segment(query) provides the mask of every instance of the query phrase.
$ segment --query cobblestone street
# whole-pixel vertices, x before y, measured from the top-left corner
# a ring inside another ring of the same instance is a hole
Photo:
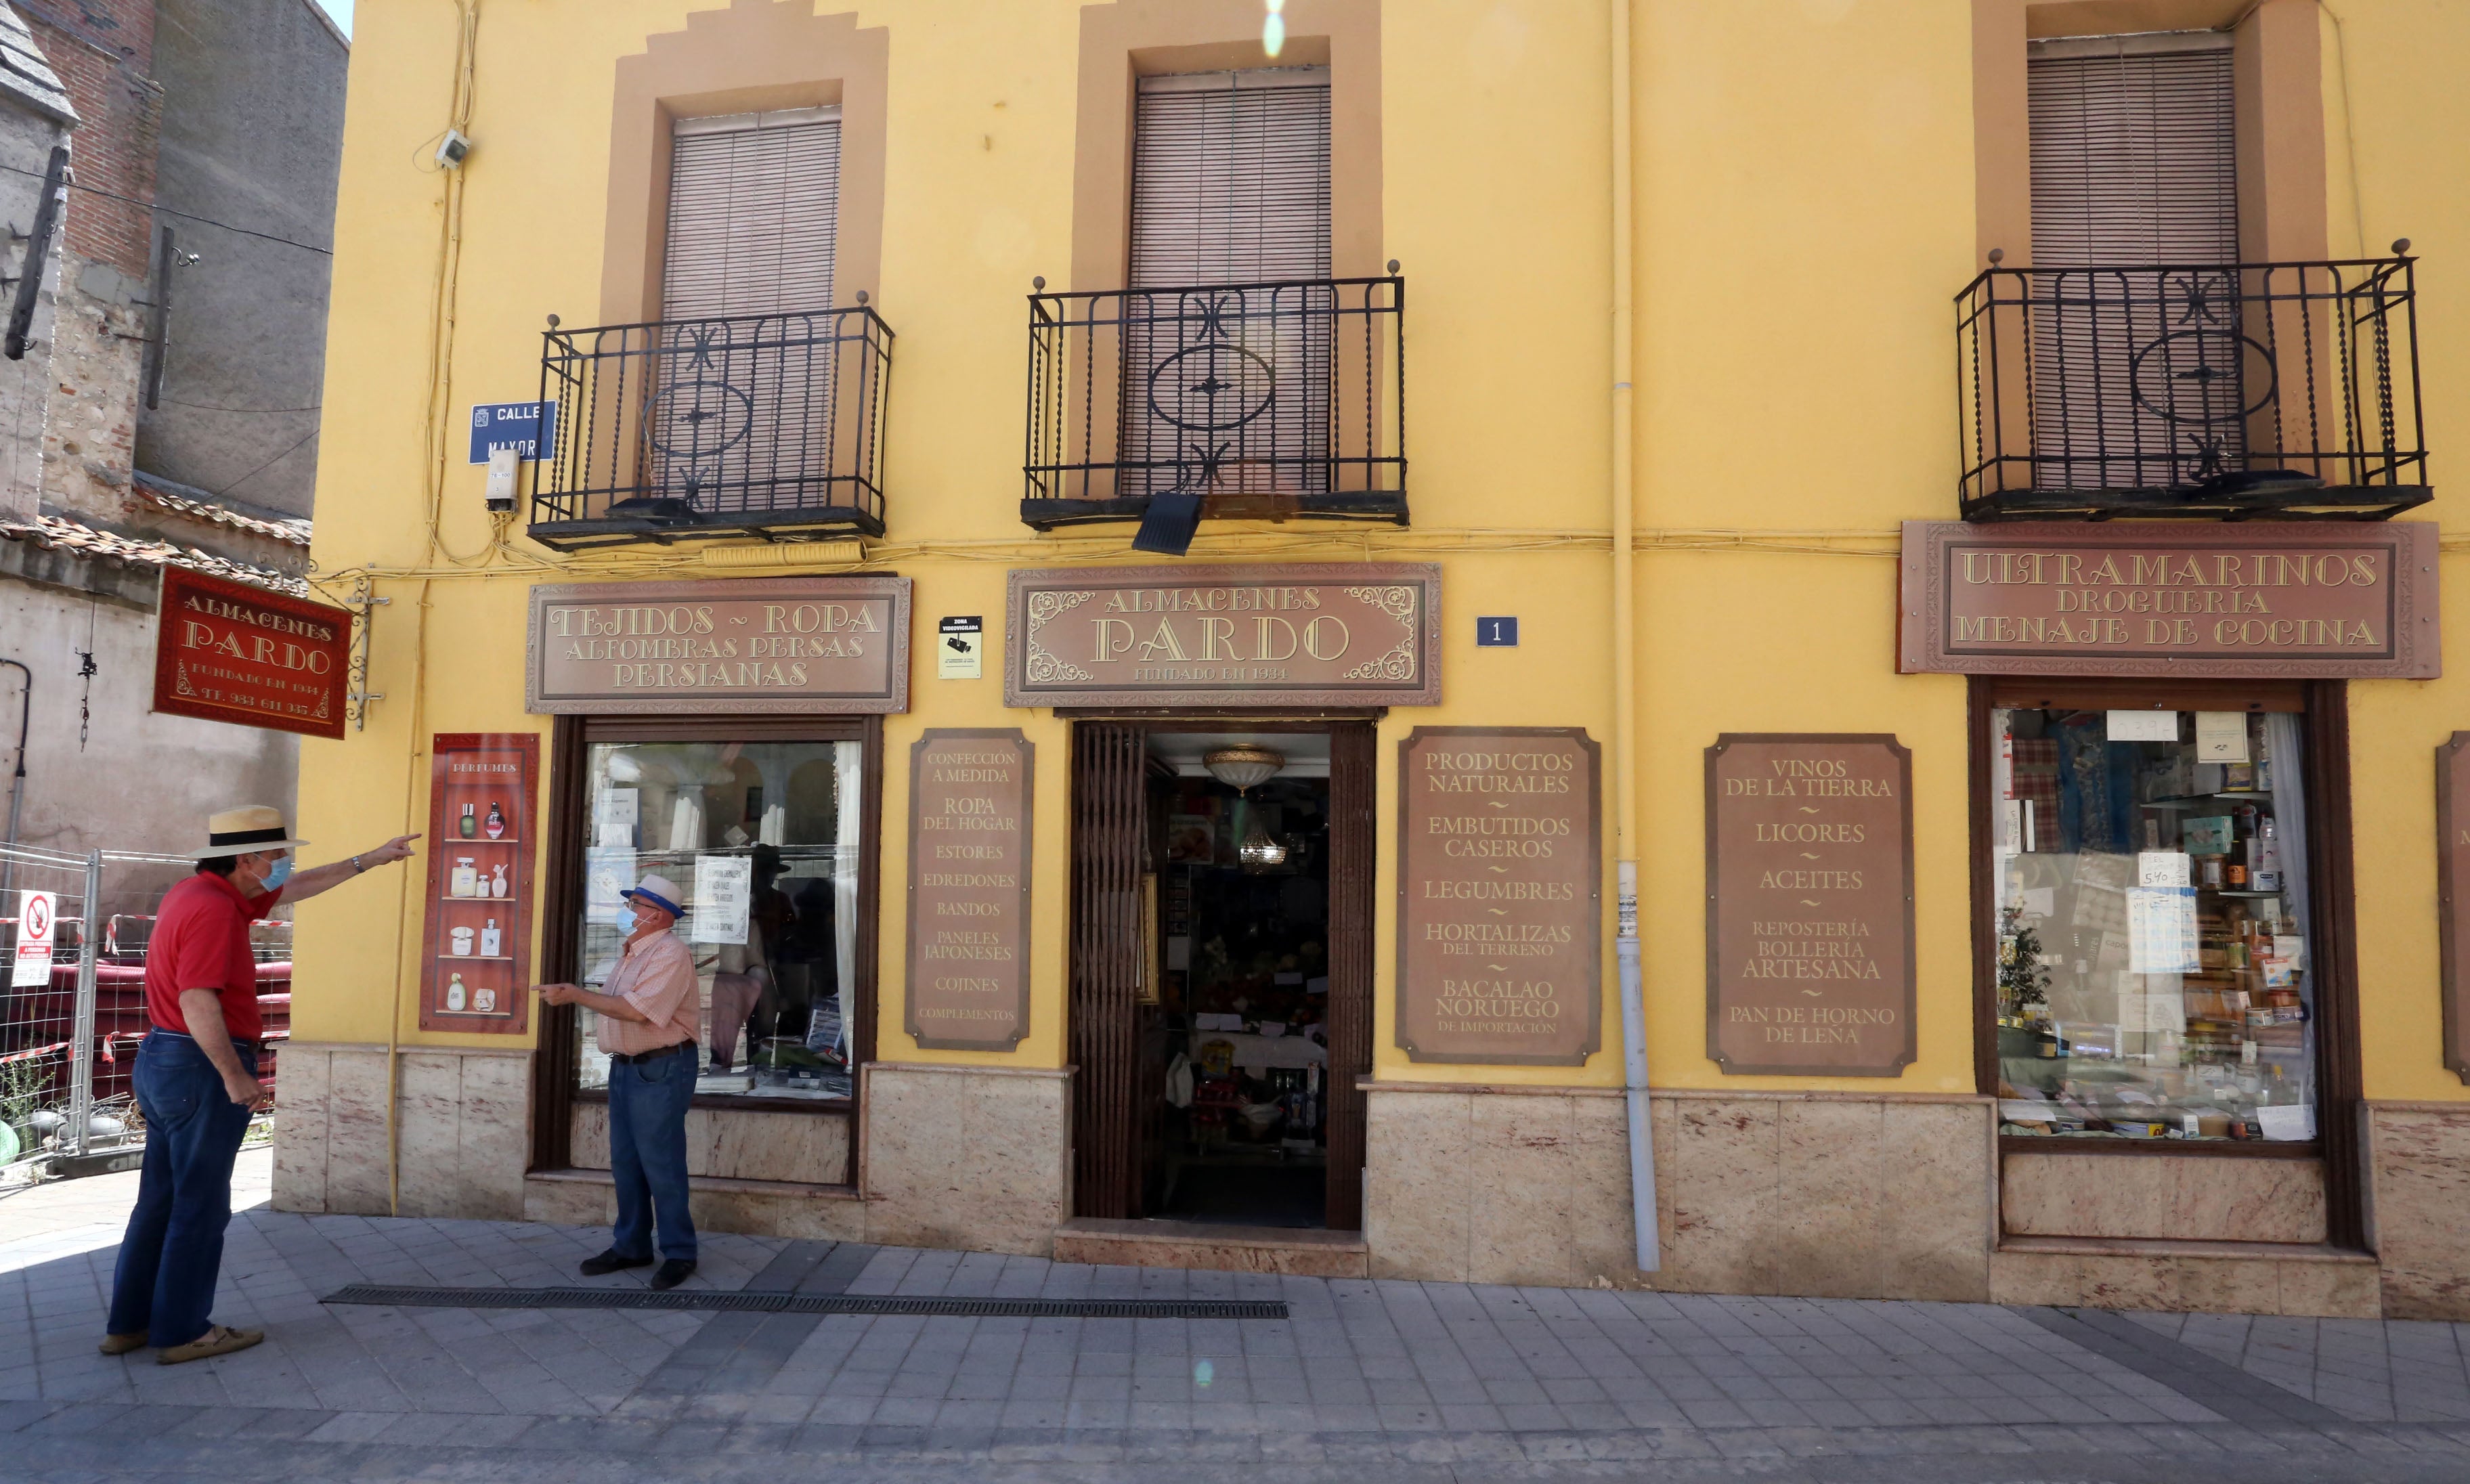
[[[942,1317],[325,1306],[319,1298],[350,1283],[470,1287],[574,1286],[573,1263],[601,1245],[600,1231],[508,1223],[287,1216],[265,1209],[266,1155],[245,1159],[218,1319],[268,1329],[262,1348],[179,1368],[95,1354],[115,1246],[134,1174],[62,1183],[0,1198],[0,1447],[12,1482],[140,1478],[770,1479],[788,1468],[843,1478],[1177,1479],[1739,1478],[1792,1480],[2433,1480],[2470,1477],[2470,1382],[2461,1327],[1335,1281],[1060,1264],[1040,1260],[718,1236],[707,1237],[697,1287],[942,1296],[1273,1298],[1289,1304],[1287,1320]]]

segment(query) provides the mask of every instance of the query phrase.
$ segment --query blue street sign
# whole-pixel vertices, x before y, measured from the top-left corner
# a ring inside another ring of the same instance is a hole
[[[1519,619],[1515,616],[1480,616],[1476,619],[1478,646],[1482,647],[1516,647],[1519,643]]]
[[[538,460],[544,446],[554,449],[556,405],[530,402],[478,405],[473,407],[469,462],[475,465],[486,464],[493,450],[512,446],[524,460]]]

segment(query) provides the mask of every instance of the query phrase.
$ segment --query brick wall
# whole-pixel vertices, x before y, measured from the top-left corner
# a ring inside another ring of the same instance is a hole
[[[73,134],[72,151],[77,182],[92,190],[72,192],[64,223],[68,246],[84,258],[108,264],[128,276],[144,279],[151,258],[148,209],[91,193],[98,191],[146,203],[152,201],[163,93],[151,77],[154,0],[20,0],[19,9],[60,77],[82,121]]]
[[[82,116],[70,141],[75,182],[66,205],[51,367],[53,383],[44,440],[43,499],[67,513],[124,526],[144,521],[130,491],[144,344],[152,228],[148,203],[153,199],[163,92],[151,77],[155,12],[153,0],[14,0]]]

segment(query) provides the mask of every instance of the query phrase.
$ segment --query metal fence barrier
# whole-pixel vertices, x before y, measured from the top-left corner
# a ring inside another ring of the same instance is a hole
[[[136,1048],[148,1029],[143,979],[154,919],[164,893],[195,870],[189,858],[107,850],[78,856],[19,846],[0,847],[0,1169],[21,1177],[27,1165],[140,1147],[144,1130],[129,1080]],[[260,1059],[260,1078],[275,1082],[275,1050],[290,1032],[291,923],[269,919],[253,927],[258,996],[268,1044]],[[49,966],[35,983],[13,985],[29,893],[52,893],[54,952]]]

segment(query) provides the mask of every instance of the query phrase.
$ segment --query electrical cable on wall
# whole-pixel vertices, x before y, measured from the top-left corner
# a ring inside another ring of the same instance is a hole
[[[331,257],[334,250],[162,206],[156,203],[124,196],[69,180],[64,182],[68,189],[144,208],[152,212]],[[44,173],[0,164],[0,171],[44,179]]]

